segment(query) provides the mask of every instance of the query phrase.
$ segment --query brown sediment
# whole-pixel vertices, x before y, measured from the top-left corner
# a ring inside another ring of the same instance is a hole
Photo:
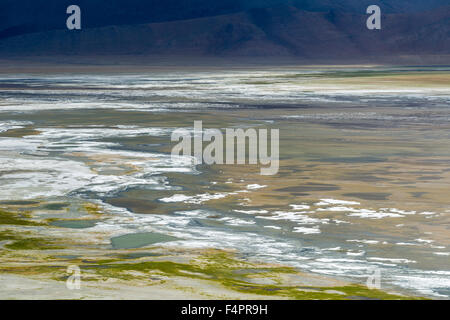
[[[372,192],[373,193],[367,192],[362,192],[358,193],[347,193],[341,194],[345,197],[356,198],[366,200],[376,200],[380,201],[384,200],[388,200],[388,198],[391,194],[392,193]]]
[[[245,210],[277,208],[281,210],[289,209],[289,205],[305,203],[311,205],[323,198],[328,198],[360,202],[359,208],[378,210],[382,208],[393,208],[417,213],[403,218],[389,218],[387,223],[385,219],[365,219],[357,217],[349,217],[347,212],[314,212],[315,217],[339,219],[355,223],[387,239],[401,237],[413,239],[422,237],[434,241],[436,246],[448,244],[448,238],[445,234],[446,227],[450,222],[450,206],[447,195],[450,178],[448,167],[448,158],[437,151],[450,147],[449,142],[443,139],[430,145],[421,140],[420,131],[416,126],[429,126],[428,130],[438,130],[426,124],[415,125],[406,129],[396,128],[390,129],[394,133],[387,135],[382,131],[367,132],[363,129],[353,129],[344,131],[322,124],[297,123],[294,119],[275,123],[273,127],[280,129],[280,154],[282,155],[279,173],[274,176],[260,176],[259,166],[243,165],[217,165],[209,167],[219,184],[224,184],[229,179],[234,190],[245,189],[246,184],[259,184],[267,187],[242,194],[229,196],[218,200],[211,200],[211,205],[218,208],[241,208]],[[348,157],[352,155],[359,156],[358,161],[320,161],[320,154],[334,154]],[[303,113],[305,111],[279,110],[273,111],[267,110],[264,114]],[[375,154],[378,161],[365,160],[360,154]],[[249,119],[257,115],[251,111],[247,111]],[[408,131],[408,141],[401,136]],[[431,218],[422,212],[434,213]],[[242,205],[242,198],[248,198]],[[434,154],[427,149],[434,149]]]
[[[19,138],[26,137],[24,136],[38,135],[42,132],[39,131],[31,128],[19,128],[15,129],[11,129],[3,132],[0,132],[0,137]]]

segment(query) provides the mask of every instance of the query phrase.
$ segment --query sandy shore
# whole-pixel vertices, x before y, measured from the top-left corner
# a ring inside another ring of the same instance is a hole
[[[54,299],[65,300],[69,299],[124,300],[184,300],[191,299],[195,300],[212,299],[248,299],[274,299],[270,296],[266,296],[238,293],[207,282],[189,279],[177,278],[171,279],[170,283],[158,284],[147,286],[140,286],[128,285],[111,281],[99,282],[91,283],[87,282],[82,284],[79,290],[69,290],[64,282],[46,279],[39,280],[21,276],[13,275],[0,275],[0,285],[2,288],[0,295],[0,300],[13,300],[17,299],[32,300],[50,300]]]

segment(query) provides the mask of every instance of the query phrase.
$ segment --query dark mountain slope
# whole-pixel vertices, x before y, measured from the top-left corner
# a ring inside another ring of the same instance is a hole
[[[82,8],[83,28],[90,28],[114,25],[132,25],[145,23],[166,22],[179,20],[194,19],[235,13],[255,8],[263,8],[284,5],[293,6],[300,10],[317,12],[333,10],[352,13],[363,14],[369,5],[376,4],[380,6],[384,13],[406,13],[432,9],[449,4],[448,0],[313,0],[110,0],[106,1],[102,0],[1,0],[0,5],[0,39],[27,33],[53,30],[65,28],[66,9],[69,5],[76,4]]]
[[[94,28],[84,28],[80,31],[54,30],[11,37],[0,40],[0,56],[45,55],[121,55],[126,54],[143,55],[206,56],[229,56],[293,57],[307,59],[345,59],[387,56],[424,54],[445,55],[450,53],[450,6],[426,12],[383,14],[382,30],[375,31],[366,29],[367,15],[333,10],[318,12],[300,10],[296,7],[283,5],[266,8],[254,8],[236,13],[200,18],[157,23],[109,26]]]

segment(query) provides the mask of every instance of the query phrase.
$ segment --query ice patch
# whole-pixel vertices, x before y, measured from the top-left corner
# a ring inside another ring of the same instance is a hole
[[[256,223],[253,221],[240,219],[236,218],[225,217],[220,219],[217,221],[222,221],[226,222],[226,224],[234,226],[248,225],[252,225]]]
[[[399,242],[397,243],[396,244],[396,245],[405,246],[415,246],[419,245],[415,243]]]
[[[226,197],[230,193],[218,193],[214,194],[206,193],[205,194],[201,194],[193,196],[188,196],[180,194],[176,194],[170,197],[163,198],[159,199],[159,201],[167,203],[171,203],[182,202],[190,204],[201,204],[208,201],[213,200],[221,199]]]
[[[281,211],[276,211],[271,213],[273,214],[269,216],[257,216],[256,218],[262,219],[273,220],[285,220],[295,222],[298,224],[302,225],[307,224],[315,224],[319,223],[324,224],[328,224],[330,220],[329,219],[325,219],[313,218],[306,215],[295,212]]]
[[[28,125],[32,125],[34,123],[27,121],[12,121],[12,120],[10,121],[0,122],[0,133],[3,132],[5,132],[14,129],[19,129],[23,128]]]
[[[348,242],[364,243],[365,244],[377,244],[380,242],[376,240],[345,240]]]
[[[338,200],[332,199],[319,199],[322,200],[314,205],[319,206],[329,205],[331,204],[334,205],[360,205],[360,203],[355,201]]]
[[[407,211],[394,208],[381,208],[380,210],[384,212],[397,213],[403,215],[413,215],[417,213],[416,211]]]
[[[434,242],[434,240],[421,239],[419,238],[420,239],[415,239],[415,241],[422,243],[427,243],[429,244]]]
[[[336,247],[332,248],[322,249],[325,251],[340,251],[343,249],[340,247]]]
[[[249,185],[247,185],[247,189],[251,190],[255,190],[267,187],[267,185],[251,184]]]
[[[1,200],[18,199],[27,199],[67,195],[71,192],[82,193],[96,193],[101,196],[120,191],[130,187],[141,186],[154,186],[160,184],[160,178],[151,176],[166,172],[191,172],[195,170],[189,158],[185,157],[173,157],[169,155],[121,150],[109,148],[119,145],[114,143],[97,141],[103,137],[132,137],[138,135],[162,135],[167,133],[166,129],[127,126],[114,128],[39,128],[40,134],[21,138],[0,138],[0,150],[3,151],[0,157],[0,181],[3,190],[0,196]],[[115,174],[109,174],[112,169]],[[44,159],[41,155],[48,155]]]
[[[355,211],[347,216],[372,219],[393,218],[400,218],[405,216],[396,213],[384,212],[378,212],[373,210],[365,209],[360,209],[355,212]]]
[[[407,259],[397,258],[399,259],[388,258],[370,257],[366,259],[374,261],[379,261],[384,262],[384,261],[388,262],[397,263],[408,264],[413,263],[417,263],[416,261]]]
[[[309,227],[294,227],[293,232],[297,233],[308,234],[317,234],[321,233],[321,232],[318,226],[314,226],[316,227],[307,228]]]
[[[269,228],[277,230],[281,230],[283,228],[276,226],[264,226],[264,228]]]
[[[433,212],[421,212],[420,215],[434,215],[437,213]]]
[[[365,251],[360,251],[356,252],[348,251],[346,254],[349,256],[363,256],[365,253]]]
[[[309,207],[311,206],[307,205],[301,204],[303,205],[290,205],[290,208],[291,206],[293,210],[307,210],[311,208]]]
[[[445,298],[449,296],[438,293],[442,289],[447,291],[450,286],[450,278],[446,277],[439,276],[439,274],[433,275],[433,272],[428,272],[427,275],[418,274],[404,275],[394,275],[392,276],[394,284],[399,286],[404,287],[415,290],[423,294],[428,295]]]
[[[248,215],[265,214],[269,212],[266,210],[233,210],[234,212],[248,214]]]

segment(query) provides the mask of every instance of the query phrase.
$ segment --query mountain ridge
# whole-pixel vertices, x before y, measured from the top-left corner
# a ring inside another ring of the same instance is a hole
[[[85,55],[152,55],[242,57],[295,57],[304,59],[351,58],[358,58],[382,56],[430,54],[450,55],[450,5],[433,10],[424,12],[382,14],[382,30],[367,30],[366,25],[367,15],[335,10],[321,11],[305,11],[291,5],[279,5],[265,8],[254,8],[229,14],[165,22],[124,25],[112,25],[94,28],[84,28],[78,31],[54,30],[24,34],[0,40],[0,56]]]

